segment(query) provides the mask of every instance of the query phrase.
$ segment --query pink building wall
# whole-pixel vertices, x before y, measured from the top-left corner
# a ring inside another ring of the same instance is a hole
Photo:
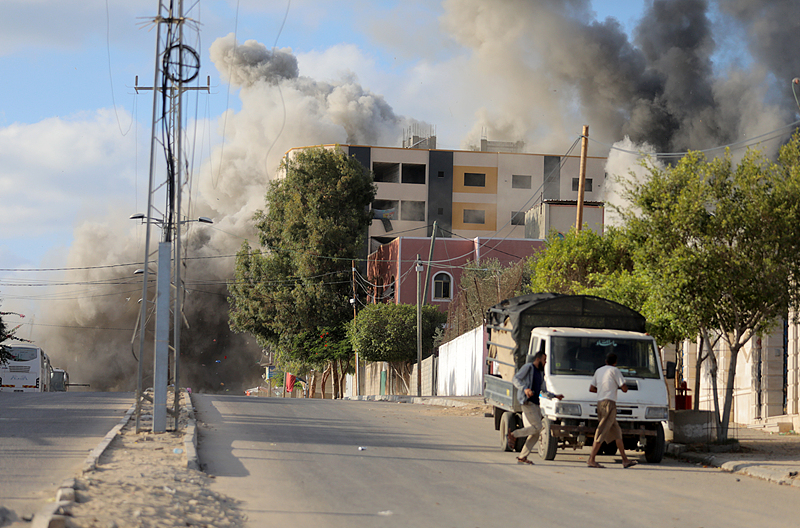
[[[424,267],[420,275],[420,290],[424,291],[426,276],[428,285],[426,301],[446,313],[461,281],[462,267],[471,261],[491,259],[495,259],[504,265],[517,262],[535,253],[544,247],[544,241],[529,239],[506,239],[481,238],[471,239],[437,238],[434,245],[434,250],[429,272],[427,263],[431,242],[429,238],[411,237],[400,237],[382,246],[368,257],[367,273],[369,282],[378,286],[377,291],[367,302],[391,302],[407,304],[417,304],[417,273],[414,268],[418,254]],[[451,276],[451,296],[449,300],[434,299],[434,276],[440,272],[445,272]],[[395,278],[394,295],[388,289]]]

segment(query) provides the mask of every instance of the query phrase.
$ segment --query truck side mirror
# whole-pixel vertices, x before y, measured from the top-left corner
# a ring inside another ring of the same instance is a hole
[[[675,378],[676,370],[676,363],[672,361],[668,361],[666,364],[666,378],[669,379],[673,379]]]

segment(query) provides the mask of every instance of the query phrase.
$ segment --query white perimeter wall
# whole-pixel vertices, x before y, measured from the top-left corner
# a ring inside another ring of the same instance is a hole
[[[470,331],[447,343],[440,345],[439,352],[437,395],[442,396],[474,396],[483,394],[483,382],[486,356],[485,337],[485,328],[481,326]]]

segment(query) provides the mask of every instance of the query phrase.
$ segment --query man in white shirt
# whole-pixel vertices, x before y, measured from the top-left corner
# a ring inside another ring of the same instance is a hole
[[[604,442],[615,442],[623,460],[623,468],[628,468],[636,465],[637,461],[628,459],[624,450],[621,429],[616,419],[616,405],[617,389],[627,393],[628,389],[622,374],[616,367],[617,357],[615,353],[611,352],[606,356],[606,365],[598,369],[593,376],[589,391],[598,394],[597,412],[599,423],[594,437],[592,449],[587,465],[593,468],[604,468],[604,466],[598,463],[595,458]]]

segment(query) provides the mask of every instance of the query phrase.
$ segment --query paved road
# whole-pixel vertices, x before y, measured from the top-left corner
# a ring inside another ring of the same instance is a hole
[[[14,393],[2,392],[0,396],[0,505],[14,511],[20,518],[31,515],[53,497],[58,486],[64,479],[75,476],[80,470],[89,453],[118,422],[133,403],[135,397],[130,393],[102,393],[82,392],[50,393]]]
[[[381,527],[386,526],[442,526],[473,527],[536,526],[559,527],[592,526],[705,527],[796,526],[800,497],[796,489],[667,459],[659,465],[642,464],[626,471],[610,457],[598,458],[609,466],[601,470],[586,468],[588,449],[559,454],[553,462],[538,461],[532,468],[515,464],[513,454],[500,452],[491,419],[480,416],[451,416],[426,406],[381,402],[340,401],[195,395],[193,399],[201,421],[199,455],[209,474],[216,476],[214,490],[240,500],[252,528],[267,526]]]

